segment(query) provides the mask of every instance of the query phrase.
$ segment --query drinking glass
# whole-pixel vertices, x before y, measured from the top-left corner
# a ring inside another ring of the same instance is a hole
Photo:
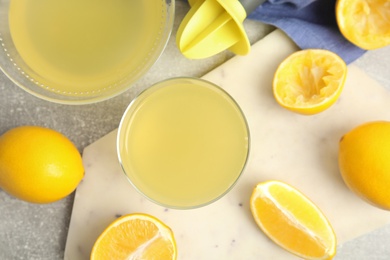
[[[132,101],[125,112],[120,123],[117,138],[117,151],[120,163],[126,176],[135,188],[142,194],[155,203],[169,208],[186,209],[201,207],[217,200],[226,194],[236,183],[243,171],[248,157],[249,149],[249,129],[243,112],[231,96],[224,90],[211,82],[196,78],[182,77],[164,80],[148,88]]]

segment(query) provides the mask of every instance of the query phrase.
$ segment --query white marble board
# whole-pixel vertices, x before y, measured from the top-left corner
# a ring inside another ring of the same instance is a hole
[[[120,215],[138,212],[151,214],[161,219],[173,229],[177,242],[179,259],[191,260],[230,259],[295,259],[295,257],[276,246],[258,229],[252,218],[248,203],[253,188],[258,182],[273,179],[282,180],[298,188],[319,206],[333,224],[339,244],[389,223],[390,223],[390,212],[378,209],[359,199],[346,188],[339,174],[337,162],[338,142],[342,135],[359,124],[373,120],[390,120],[390,92],[381,86],[354,65],[349,65],[349,73],[345,87],[337,103],[324,112],[313,116],[304,116],[292,113],[280,107],[275,101],[272,95],[271,82],[277,66],[286,56],[299,49],[282,31],[277,30],[252,46],[251,55],[234,57],[203,77],[223,87],[234,97],[243,110],[247,118],[251,134],[251,148],[250,157],[244,174],[230,193],[215,203],[199,209],[189,210],[172,210],[153,204],[137,192],[126,179],[119,165],[116,154],[116,130],[86,148],[82,154],[86,170],[85,177],[76,192],[65,252],[65,260],[89,260],[89,254],[95,240],[108,224]]]

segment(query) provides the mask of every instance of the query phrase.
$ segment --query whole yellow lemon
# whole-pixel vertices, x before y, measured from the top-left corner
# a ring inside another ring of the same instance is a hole
[[[76,188],[84,175],[84,169],[80,153],[72,142],[62,134],[52,129],[36,126],[20,126],[12,129],[0,136],[0,188],[12,195],[22,200],[34,203],[50,203],[61,199],[72,193]]]
[[[351,130],[341,138],[339,145],[339,168],[344,181],[349,188],[359,196],[368,202],[382,209],[390,210],[390,122],[384,121],[376,121],[363,124]]]

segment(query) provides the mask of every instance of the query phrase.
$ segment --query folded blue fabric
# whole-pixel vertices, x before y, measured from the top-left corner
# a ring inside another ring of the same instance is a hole
[[[335,4],[336,0],[268,0],[253,11],[247,18],[257,20],[274,26],[282,30],[302,49],[317,48],[330,50],[336,53],[348,64],[352,62],[365,53],[366,51],[352,44],[343,37],[338,28],[335,13]]]

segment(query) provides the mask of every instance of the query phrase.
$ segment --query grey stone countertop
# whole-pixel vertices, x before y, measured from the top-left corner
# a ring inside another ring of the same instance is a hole
[[[55,104],[37,98],[27,93],[12,83],[4,74],[0,72],[0,134],[14,127],[22,125],[36,125],[48,127],[61,132],[71,139],[76,145],[80,152],[87,146],[118,127],[122,115],[131,100],[141,91],[150,85],[160,80],[177,76],[192,76],[199,77],[221,64],[233,56],[230,52],[225,52],[204,60],[188,60],[181,55],[175,44],[175,33],[180,22],[188,10],[188,5],[182,2],[176,2],[176,8],[175,23],[172,35],[167,47],[161,57],[151,70],[128,91],[107,101],[87,105],[75,106]],[[12,197],[0,190],[0,260],[29,259],[50,260],[63,259],[66,239],[70,220],[74,194],[58,202],[42,205],[32,204],[21,201]],[[390,259],[390,225],[338,246],[338,253],[335,259]],[[388,64],[390,64],[390,46],[384,48],[368,52],[354,63],[361,68],[390,91],[390,77]],[[245,20],[244,25],[252,44],[275,29],[255,21]]]

